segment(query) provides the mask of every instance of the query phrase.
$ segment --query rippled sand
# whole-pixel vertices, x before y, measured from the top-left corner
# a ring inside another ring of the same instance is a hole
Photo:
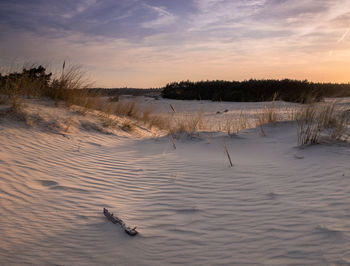
[[[124,137],[83,130],[69,136],[65,136],[44,132],[38,128],[27,128],[16,122],[0,124],[0,265],[11,265],[183,265],[350,265],[350,145],[345,143],[334,143],[311,146],[303,149],[296,146],[296,129],[293,123],[286,122],[265,127],[266,138],[256,129],[245,130],[236,136],[206,133],[192,139],[182,138],[175,140],[175,151],[167,137],[157,138],[142,138]],[[120,227],[109,222],[101,213],[104,206],[131,226],[137,226],[139,236],[129,237]],[[224,143],[228,147],[234,166],[230,169],[223,147]]]

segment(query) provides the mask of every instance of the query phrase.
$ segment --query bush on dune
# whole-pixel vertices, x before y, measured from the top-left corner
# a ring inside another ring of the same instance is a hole
[[[41,66],[33,67],[29,69],[23,68],[21,73],[14,72],[4,76],[0,75],[0,93],[7,95],[11,98],[16,95],[31,97],[39,97],[43,96],[50,85],[50,81],[52,73],[47,74],[45,68]]]
[[[20,97],[46,97],[52,99],[57,103],[59,101],[64,101],[68,106],[74,104],[87,105],[87,90],[82,90],[87,88],[89,84],[86,81],[80,68],[75,66],[65,69],[65,64],[64,62],[61,75],[59,77],[52,79],[53,73],[46,73],[46,69],[42,66],[33,66],[29,69],[23,68],[21,72],[13,72],[3,76],[0,73],[0,93],[3,97],[7,98],[10,103],[14,101],[13,99]]]

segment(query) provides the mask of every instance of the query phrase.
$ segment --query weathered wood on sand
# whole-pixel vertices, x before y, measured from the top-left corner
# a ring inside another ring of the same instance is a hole
[[[108,218],[106,219],[110,220],[112,223],[116,224],[120,224],[120,225],[124,230],[125,232],[131,236],[134,236],[139,233],[136,231],[136,227],[132,228],[128,227],[122,220],[115,216],[111,213],[105,208],[103,210],[104,215]]]

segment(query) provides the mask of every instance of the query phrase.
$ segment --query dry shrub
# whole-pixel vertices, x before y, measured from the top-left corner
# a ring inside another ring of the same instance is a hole
[[[296,118],[298,126],[297,132],[298,140],[298,144],[304,145],[305,144],[315,144],[319,143],[319,140],[322,133],[333,139],[341,139],[344,137],[347,130],[347,126],[349,122],[349,118],[345,115],[345,111],[338,109],[336,103],[332,102],[333,103],[313,104],[309,104],[304,107],[297,113]]]
[[[92,104],[85,98],[88,96],[88,92],[87,88],[92,85],[86,79],[81,67],[77,66],[70,66],[66,68],[64,62],[62,68],[61,74],[52,80],[51,81],[52,73],[46,74],[46,70],[42,65],[38,66],[32,65],[28,70],[24,67],[22,68],[22,72],[10,72],[2,77],[0,74],[0,94],[5,94],[8,98],[29,97],[47,97],[54,100],[57,106],[60,101],[64,101],[67,106],[70,106],[74,104],[87,107]]]
[[[3,77],[0,73],[0,93],[8,96],[17,95],[23,97],[41,97],[46,95],[44,95],[49,85],[49,81],[52,74],[45,74],[46,69],[43,66],[31,65],[29,69],[23,67],[21,71],[18,71],[18,67],[16,67],[17,70],[12,69],[12,71],[6,70],[4,68],[6,74]]]

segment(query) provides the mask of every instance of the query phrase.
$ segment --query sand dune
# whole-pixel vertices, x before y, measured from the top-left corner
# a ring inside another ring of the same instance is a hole
[[[29,127],[20,122],[2,118],[0,127],[0,265],[171,265],[175,264],[198,265],[296,265],[350,265],[350,259],[350,164],[350,145],[345,142],[333,142],[299,148],[296,142],[296,126],[294,122],[283,122],[264,126],[265,136],[256,128],[243,130],[239,134],[230,136],[223,133],[201,133],[193,138],[182,137],[175,139],[176,149],[171,146],[168,136],[155,137],[156,133],[140,130],[134,135],[119,131],[107,134],[77,126],[65,134],[55,134],[42,125]],[[109,222],[101,213],[104,206],[119,216],[130,226],[137,226],[140,235],[131,238],[117,226]],[[180,101],[176,108],[188,112],[200,109],[206,110],[206,103]],[[234,112],[232,103],[208,103],[209,112],[216,116],[216,110],[227,109]],[[159,100],[160,113],[168,112],[168,101]],[[230,167],[223,147],[224,143],[228,148],[234,167]],[[92,122],[93,118],[76,116],[76,121],[86,119]],[[252,109],[263,108],[263,104],[255,103]]]

